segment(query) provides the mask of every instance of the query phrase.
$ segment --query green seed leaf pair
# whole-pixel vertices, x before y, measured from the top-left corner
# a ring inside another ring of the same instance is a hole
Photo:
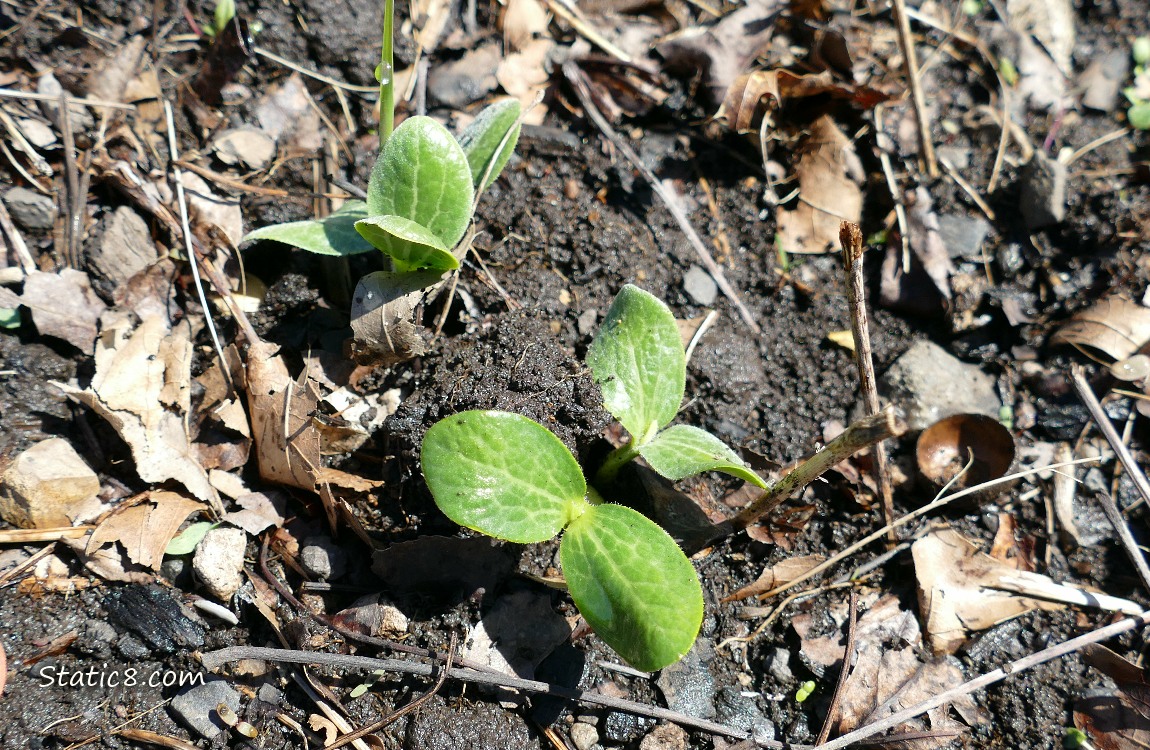
[[[602,391],[606,408],[631,434],[634,447],[658,473],[675,481],[706,471],[724,472],[766,488],[766,482],[747,466],[734,451],[705,430],[684,425],[666,426],[674,419],[685,394],[686,358],[678,327],[669,308],[653,295],[633,285],[626,285],[617,295],[588,351],[587,362]]]
[[[668,534],[644,516],[624,506],[588,502],[586,482],[576,459],[547,428],[523,416],[497,411],[469,411],[445,418],[426,432],[421,455],[424,476],[439,508],[459,525],[502,539],[523,543],[545,541],[564,531],[559,554],[570,593],[581,613],[600,637],[627,661],[641,670],[656,670],[679,659],[690,649],[698,632],[703,612],[702,593],[694,568]]]
[[[272,239],[323,255],[345,256],[379,249],[391,258],[396,271],[404,272],[425,269],[446,271],[458,268],[460,262],[451,252],[463,237],[472,218],[476,191],[490,185],[502,170],[513,151],[519,135],[518,119],[521,107],[515,99],[498,102],[483,111],[457,141],[441,124],[426,116],[409,117],[391,134],[376,160],[369,182],[367,202],[350,201],[328,218],[263,227],[248,234],[243,240]]]

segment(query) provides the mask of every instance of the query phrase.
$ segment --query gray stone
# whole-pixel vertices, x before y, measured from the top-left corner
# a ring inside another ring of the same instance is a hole
[[[59,113],[60,109],[59,97],[64,93],[64,89],[56,77],[50,72],[39,77],[37,81],[37,92],[53,98],[38,101],[40,109],[47,119],[56,127],[60,127]],[[86,131],[93,127],[95,123],[93,115],[85,105],[77,103],[70,102],[68,106],[69,117],[72,129],[74,133]]]
[[[97,248],[90,254],[89,265],[97,274],[118,286],[157,260],[157,253],[146,223],[137,213],[127,206],[120,206],[102,220],[102,231]]]
[[[192,687],[175,696],[171,702],[170,707],[172,714],[201,737],[210,740],[228,728],[217,713],[217,707],[221,702],[233,711],[238,713],[240,709],[240,696],[224,679],[209,679],[203,684]]]
[[[215,138],[212,145],[216,155],[224,164],[231,165],[241,164],[250,169],[259,170],[267,167],[275,156],[276,141],[270,134],[259,128],[246,127],[232,129],[225,131]]]
[[[709,719],[715,716],[716,710],[714,703],[715,679],[708,668],[714,656],[713,647],[701,638],[681,660],[663,669],[656,681],[670,709],[698,718]]]
[[[55,144],[58,140],[56,133],[50,126],[40,120],[31,118],[16,118],[16,125],[26,140],[38,149],[45,149]]]
[[[717,694],[718,720],[722,723],[743,731],[750,731],[755,727],[768,721],[759,709],[753,697],[745,694],[735,686],[725,686]]]
[[[577,750],[591,750],[599,740],[599,735],[598,731],[594,726],[584,723],[578,722],[573,724],[570,730],[570,735],[572,742]]]
[[[982,254],[982,246],[990,230],[990,224],[980,216],[971,216],[959,214],[944,214],[938,216],[939,226],[939,233],[944,242],[950,257],[955,258],[963,257],[976,258]]]
[[[1021,175],[1022,185],[1020,197],[1020,208],[1026,227],[1031,231],[1059,223],[1065,218],[1066,208],[1066,188],[1068,171],[1065,165],[1049,158],[1040,151],[1036,151],[1031,160],[1023,170]]]
[[[208,532],[197,546],[193,559],[193,570],[205,589],[213,596],[224,601],[230,600],[242,583],[242,573],[247,537],[245,532],[236,528],[219,527]]]
[[[347,571],[347,553],[328,537],[313,537],[305,540],[305,546],[300,550],[299,560],[302,567],[311,575],[321,580],[327,580],[339,578]]]
[[[1079,78],[1079,88],[1083,91],[1082,104],[1086,107],[1097,111],[1112,112],[1118,107],[1120,90],[1129,75],[1130,63],[1130,56],[1127,49],[1120,45],[1109,53],[1092,61]]]
[[[619,711],[612,711],[607,715],[604,725],[604,734],[609,741],[622,744],[632,742],[648,732],[657,723],[654,719],[647,717],[642,717]]]
[[[283,692],[273,685],[269,683],[262,683],[257,691],[257,698],[262,702],[278,706],[282,704],[284,700],[284,696]]]
[[[781,647],[776,647],[767,657],[765,661],[765,665],[768,672],[777,682],[785,684],[794,680],[793,672],[789,664],[791,655],[788,649]]]
[[[25,229],[32,231],[48,230],[52,228],[58,212],[55,202],[49,196],[21,187],[16,187],[7,191],[4,195],[4,202],[16,223]]]
[[[962,362],[931,341],[920,341],[911,346],[879,379],[879,392],[903,411],[910,431],[917,432],[945,417],[961,413],[981,414],[997,418],[1000,407],[994,378],[984,373],[975,365]]]
[[[686,731],[674,723],[664,723],[655,727],[640,743],[640,750],[687,750],[689,737]]]
[[[941,146],[936,149],[937,156],[941,159],[945,159],[955,170],[967,170],[970,166],[971,149],[955,146]]]
[[[598,311],[593,308],[586,310],[580,314],[577,320],[577,327],[580,334],[584,336],[590,335],[595,331],[595,327],[598,319]]]
[[[84,653],[101,657],[107,657],[118,640],[118,634],[115,628],[103,619],[91,618],[84,623],[80,636],[75,645],[78,650]]]
[[[457,61],[436,65],[428,78],[428,93],[430,98],[441,105],[457,109],[462,109],[482,99],[499,85],[495,75],[502,58],[499,45],[490,44],[469,51]]]
[[[696,304],[706,307],[713,304],[717,296],[718,290],[716,282],[703,268],[693,264],[684,277],[683,287],[686,292]]]
[[[411,719],[406,733],[404,750],[528,750],[540,748],[540,744],[519,713],[505,710],[495,703],[478,701],[459,706],[455,701],[450,705],[442,698],[436,697],[424,705]]]
[[[139,661],[148,658],[152,653],[148,646],[133,634],[127,633],[120,637],[116,644],[117,651],[126,659],[133,661]]]

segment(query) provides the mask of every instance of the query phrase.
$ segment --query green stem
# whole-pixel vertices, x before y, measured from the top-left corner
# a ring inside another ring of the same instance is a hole
[[[381,60],[380,66],[379,131],[380,150],[382,151],[394,128],[394,110],[395,106],[394,91],[393,27],[394,15],[394,0],[384,0]]]
[[[597,473],[595,484],[599,486],[606,486],[613,482],[622,466],[640,454],[633,438],[627,443],[613,450],[607,457]]]

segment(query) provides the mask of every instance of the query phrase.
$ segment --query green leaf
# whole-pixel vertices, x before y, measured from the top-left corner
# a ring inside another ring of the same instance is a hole
[[[485,190],[499,176],[514,150],[520,133],[519,118],[521,111],[521,104],[516,99],[503,99],[485,108],[459,136],[459,143],[467,157],[475,190]],[[485,183],[479,185],[490,166],[490,173]],[[504,144],[504,138],[510,130],[511,134]]]
[[[667,306],[651,294],[628,284],[617,295],[587,353],[587,363],[602,391],[606,408],[640,444],[652,437],[654,431],[665,426],[674,418],[684,395],[686,366],[685,354],[676,322]]]
[[[0,328],[5,329],[15,329],[21,327],[21,316],[18,308],[4,308],[0,307]]]
[[[1150,102],[1139,102],[1130,107],[1127,114],[1130,125],[1139,130],[1150,130]]]
[[[397,127],[388,139],[374,166],[369,182],[368,205],[371,216],[391,215],[405,218],[426,228],[439,238],[443,246],[452,248],[460,241],[470,221],[474,191],[467,157],[453,136],[438,122],[426,116],[409,117]]]
[[[451,253],[438,236],[425,227],[413,221],[394,215],[383,215],[361,219],[355,223],[355,230],[365,239],[391,258],[397,271],[409,271],[421,268],[428,268],[436,270],[451,270],[459,267],[459,261]]]
[[[690,649],[698,633],[703,615],[703,596],[697,575],[689,560],[665,531],[637,511],[620,505],[604,504],[592,506],[565,530],[560,549],[561,562],[568,589],[581,614],[603,641],[634,667],[648,671],[657,670],[680,659]]]
[[[165,555],[176,556],[190,554],[209,531],[219,525],[217,522],[204,521],[191,524],[171,540],[165,550]]]
[[[714,435],[697,427],[685,425],[675,425],[661,432],[650,442],[639,448],[639,452],[653,469],[661,475],[673,481],[679,480],[708,471],[719,471],[748,481],[764,489],[768,489],[767,483],[745,464],[737,454]]]
[[[465,411],[439,421],[428,430],[421,449],[423,475],[438,507],[457,524],[504,540],[521,543],[539,542],[554,538],[565,525],[591,507],[585,500],[586,484],[576,459],[558,438],[543,426],[524,416],[504,411]]]
[[[241,239],[241,243],[256,240],[273,240],[297,247],[317,254],[333,256],[345,256],[367,252],[376,249],[355,230],[355,223],[367,217],[367,203],[357,200],[349,200],[337,211],[325,218],[273,225],[254,230]]]

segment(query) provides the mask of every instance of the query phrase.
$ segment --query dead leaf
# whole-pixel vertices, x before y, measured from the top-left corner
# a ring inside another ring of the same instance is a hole
[[[869,87],[843,84],[835,81],[830,70],[808,75],[799,75],[784,69],[756,71],[739,76],[731,85],[726,93],[715,118],[725,122],[738,133],[758,132],[753,120],[763,111],[777,109],[788,100],[826,94],[835,98],[849,101],[861,109],[869,109],[889,99],[888,95]]]
[[[182,523],[192,514],[207,509],[203,504],[174,492],[153,489],[136,501],[127,501],[107,516],[88,537],[85,552],[85,556],[91,556],[102,547],[118,543],[122,546],[127,557],[136,564],[158,571],[168,544],[178,531]]]
[[[547,112],[547,106],[539,105],[529,109],[549,83],[551,75],[548,69],[548,61],[556,43],[548,37],[535,39],[527,43],[523,49],[506,55],[496,71],[496,80],[509,95],[518,99],[525,112],[523,120],[526,125],[541,125]]]
[[[950,276],[956,272],[941,234],[938,217],[934,211],[931,196],[925,187],[919,186],[915,192],[913,201],[908,201],[909,209],[907,213],[908,225],[908,238],[912,250],[938,291],[945,300],[951,300]]]
[[[89,97],[111,101],[120,101],[124,95],[128,84],[140,68],[144,51],[148,40],[145,35],[137,35],[117,44],[115,53],[105,58],[103,64],[93,69],[87,77],[86,87]]]
[[[1051,337],[1051,343],[1090,347],[1105,354],[1114,360],[1125,360],[1150,343],[1150,308],[1121,297],[1113,296],[1101,300],[1089,308],[1076,314]]]
[[[293,73],[280,84],[272,88],[256,105],[255,114],[260,127],[274,137],[281,148],[296,149],[310,153],[322,147],[323,141],[322,124],[318,114],[318,109],[307,90],[302,77],[299,73]]]
[[[827,557],[820,555],[809,555],[785,559],[766,569],[760,575],[756,581],[723,598],[721,602],[737,601],[772,590],[793,580],[803,575],[824,562]]]
[[[218,514],[223,512],[221,500],[209,481],[206,470],[197,461],[186,428],[186,421],[190,411],[190,370],[192,347],[186,326],[168,331],[165,321],[158,316],[145,319],[133,332],[125,325],[103,333],[95,351],[96,372],[88,389],[82,390],[66,384],[55,383],[67,394],[88,406],[109,422],[131,449],[138,475],[146,482],[158,484],[170,480],[180,481],[196,498],[208,502]]]
[[[297,383],[291,377],[276,345],[260,342],[251,347],[248,356],[248,402],[261,477],[266,481],[316,491],[315,473],[321,465],[319,435],[311,426],[311,417],[318,403],[318,394],[306,378]]]
[[[979,551],[975,545],[953,529],[940,529],[916,541],[911,547],[918,584],[918,597],[928,643],[936,654],[953,654],[966,640],[968,631],[983,630],[1036,609],[1059,609],[1064,605],[1025,597],[992,588],[1002,583],[1004,575],[1019,576],[1024,575],[1010,566]]]
[[[1112,695],[1095,695],[1078,702],[1074,712],[1074,725],[1086,732],[1099,750],[1142,750],[1150,745],[1150,687],[1143,669],[1100,644],[1089,644],[1082,650],[1083,660],[1115,681],[1117,688]]]
[[[267,492],[249,493],[236,498],[236,502],[243,510],[229,512],[222,517],[222,521],[234,525],[255,536],[267,528],[282,526],[285,521],[287,498],[283,493],[272,491]]]
[[[422,272],[398,274],[389,272],[376,272],[360,278],[353,296],[351,311],[351,325],[354,335],[354,358],[361,364],[371,363],[385,366],[407,360],[425,353],[426,347],[414,317],[417,307],[438,289],[444,277],[441,272]]]
[[[548,29],[550,14],[538,0],[508,0],[500,18],[500,26],[506,46],[512,52],[522,51],[535,38],[548,36]]]
[[[822,116],[812,124],[809,134],[804,138],[799,147],[801,153],[796,170],[799,182],[798,206],[792,210],[779,210],[778,225],[780,250],[794,254],[815,254],[828,252],[837,247],[839,226],[842,221],[859,222],[861,218],[862,198],[858,177],[863,173],[852,143],[828,116]]]
[[[92,353],[100,315],[107,309],[105,304],[96,296],[85,273],[74,269],[64,269],[57,273],[34,271],[25,277],[23,295],[18,295],[6,289],[0,289],[0,307],[13,308],[22,305],[28,307],[31,312],[33,321],[41,334],[62,339],[86,354]]]

